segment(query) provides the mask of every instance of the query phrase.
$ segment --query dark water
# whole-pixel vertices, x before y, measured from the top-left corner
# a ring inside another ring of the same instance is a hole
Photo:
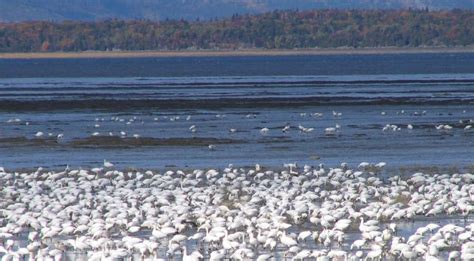
[[[73,166],[96,166],[106,159],[122,167],[221,167],[231,163],[242,166],[258,163],[267,166],[280,166],[286,162],[337,164],[344,161],[350,163],[387,161],[392,168],[427,166],[468,168],[474,164],[474,128],[464,129],[474,121],[474,54],[408,54],[404,55],[350,55],[267,57],[138,58],[128,59],[82,59],[0,60],[0,164],[7,168],[60,167],[69,164]],[[335,135],[326,135],[325,128],[340,126]],[[388,124],[397,125],[401,130],[381,131]],[[305,134],[299,130],[298,125],[315,129]],[[436,130],[435,125],[448,124],[452,129]],[[291,125],[290,132],[282,132],[282,127]],[[263,136],[260,131],[264,127],[270,130]],[[207,149],[210,143],[215,144],[215,150]],[[196,125],[196,132],[191,132],[190,125]],[[35,137],[36,132],[43,132],[42,137]],[[56,140],[57,134],[64,134],[63,138]],[[406,128],[410,123],[414,129]]]
[[[461,53],[457,54],[416,54],[364,55],[339,55],[252,57],[210,57],[164,58],[86,59],[0,60],[0,78],[65,77],[180,77],[203,76],[281,76],[304,75],[360,75],[383,74],[446,74],[473,73],[473,53]]]

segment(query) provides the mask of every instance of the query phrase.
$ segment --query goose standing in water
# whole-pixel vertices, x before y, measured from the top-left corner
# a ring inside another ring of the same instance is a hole
[[[108,161],[107,162],[104,158],[104,164],[103,164],[105,168],[110,168],[114,167],[114,164]]]

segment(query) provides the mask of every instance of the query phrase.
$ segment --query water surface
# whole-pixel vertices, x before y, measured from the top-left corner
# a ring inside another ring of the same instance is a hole
[[[474,131],[464,129],[474,117],[474,54],[452,54],[329,55],[325,56],[236,57],[148,58],[106,59],[60,59],[0,60],[0,164],[8,168],[62,167],[68,164],[79,167],[97,166],[106,158],[121,167],[155,168],[174,167],[222,167],[231,164],[246,166],[258,163],[270,166],[280,166],[285,162],[337,164],[341,162],[356,164],[362,161],[386,161],[394,169],[422,166],[469,168],[474,157]],[[109,142],[105,137],[128,137],[122,142]],[[387,124],[396,125],[399,131],[381,131]],[[326,135],[325,129],[339,126],[336,135]],[[315,130],[305,133],[300,131],[299,125]],[[435,129],[441,124],[451,125],[452,129]],[[286,125],[292,126],[289,132],[281,132]],[[208,143],[215,145],[215,150],[208,150]],[[268,127],[268,133],[264,135],[259,131]],[[63,138],[56,141],[57,134],[64,134]],[[195,132],[190,131],[191,125],[196,125]],[[36,137],[37,132],[44,132],[43,136]]]

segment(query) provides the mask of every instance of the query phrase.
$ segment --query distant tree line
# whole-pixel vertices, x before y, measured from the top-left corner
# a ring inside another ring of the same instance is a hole
[[[166,50],[264,48],[273,49],[355,47],[408,47],[431,46],[465,46],[474,44],[474,11],[464,10],[440,11],[416,10],[330,10],[296,11],[276,11],[259,15],[235,15],[230,18],[207,21],[170,20],[158,22],[143,20],[126,21],[122,20],[109,20],[93,22],[76,22],[70,21],[58,23],[44,21],[16,23],[0,23],[0,52],[76,51],[95,50],[99,51],[114,50]]]

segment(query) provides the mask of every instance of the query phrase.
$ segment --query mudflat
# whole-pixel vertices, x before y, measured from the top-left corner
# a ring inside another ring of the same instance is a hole
[[[45,52],[23,53],[0,53],[0,59],[13,59],[68,58],[105,58],[150,57],[184,57],[217,56],[280,56],[303,55],[340,55],[345,54],[349,55],[360,54],[376,54],[431,53],[453,53],[474,52],[474,46],[466,47],[424,47],[402,48],[394,47],[372,48],[325,48],[303,49],[250,49],[228,50],[190,50],[168,51],[94,51],[72,52]]]

